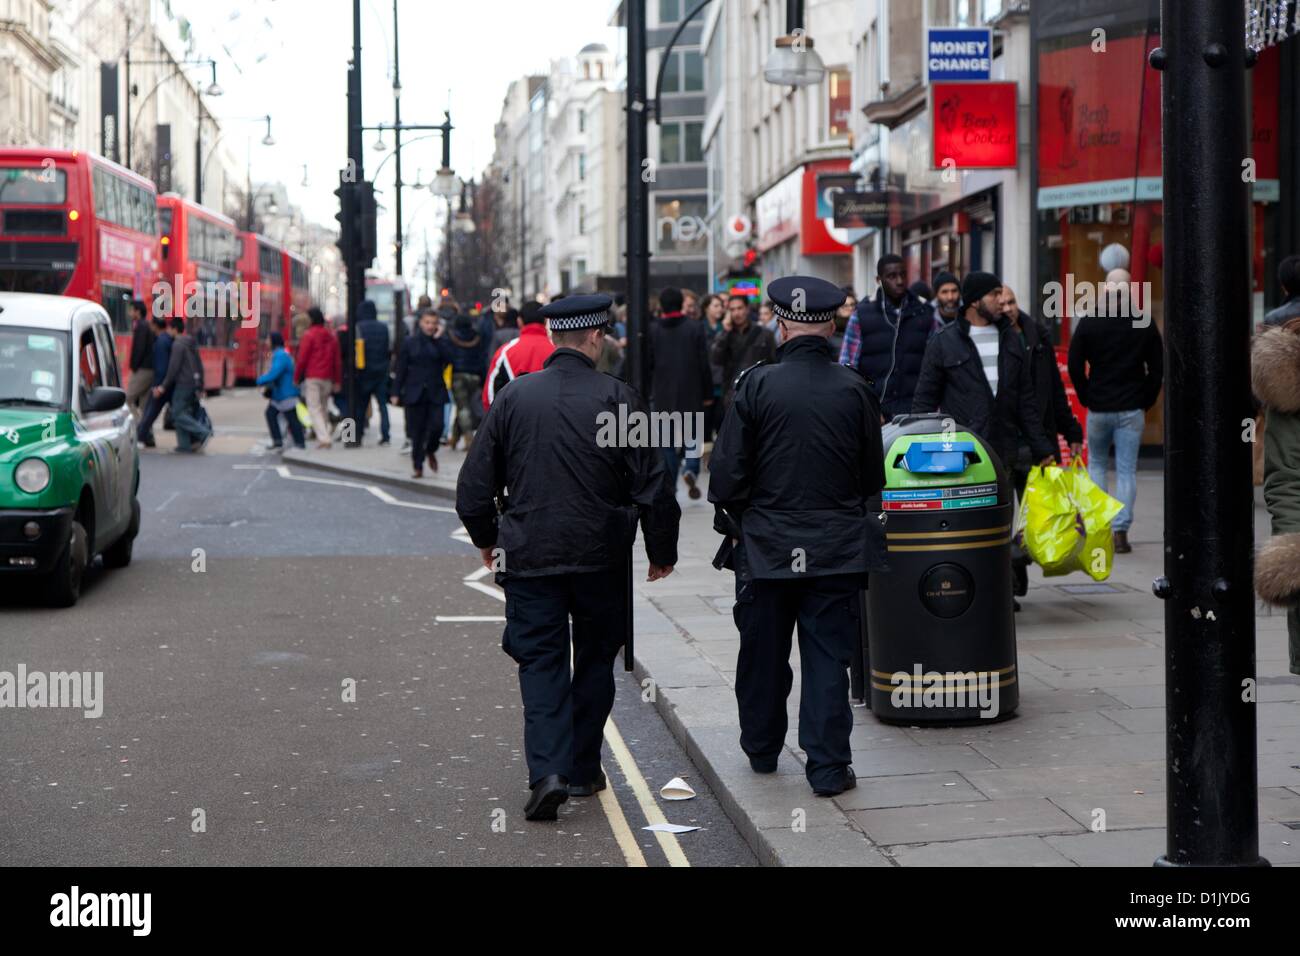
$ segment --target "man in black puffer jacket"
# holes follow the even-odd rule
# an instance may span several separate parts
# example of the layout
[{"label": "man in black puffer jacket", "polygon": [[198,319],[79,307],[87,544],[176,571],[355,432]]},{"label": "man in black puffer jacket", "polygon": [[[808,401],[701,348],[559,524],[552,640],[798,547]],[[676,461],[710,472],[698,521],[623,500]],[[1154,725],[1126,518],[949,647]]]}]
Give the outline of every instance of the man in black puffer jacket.
[{"label": "man in black puffer jacket", "polygon": [[1009,469],[1016,460],[1019,437],[1024,434],[1034,462],[1045,465],[1055,463],[1056,445],[1044,432],[1042,410],[1038,408],[1029,358],[1014,326],[1001,311],[1001,281],[987,272],[972,272],[962,282],[962,312],[958,318],[938,331],[928,345],[911,409],[915,414],[942,411],[984,440]]},{"label": "man in black puffer jacket", "polygon": [[847,323],[838,363],[855,368],[863,375],[880,404],[882,417],[886,422],[896,415],[910,412],[927,344],[936,327],[933,310],[907,289],[906,270],[901,257],[889,253],[879,260],[877,270],[879,287],[874,298],[863,300]]}]

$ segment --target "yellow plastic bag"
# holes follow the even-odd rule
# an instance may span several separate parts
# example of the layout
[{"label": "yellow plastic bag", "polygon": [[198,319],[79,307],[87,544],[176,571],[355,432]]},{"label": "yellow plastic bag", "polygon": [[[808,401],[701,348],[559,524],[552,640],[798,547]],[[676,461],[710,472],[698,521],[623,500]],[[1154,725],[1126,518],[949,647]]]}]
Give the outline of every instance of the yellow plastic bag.
[{"label": "yellow plastic bag", "polygon": [[1103,581],[1109,577],[1113,562],[1113,544],[1111,524],[1123,505],[1104,492],[1091,480],[1081,462],[1076,460],[1068,470],[1053,466],[1031,469],[1021,507],[1021,522],[1026,553],[1042,567],[1045,576],[1059,576],[1082,570],[1095,580]]},{"label": "yellow plastic bag", "polygon": [[1095,580],[1104,581],[1109,577],[1113,564],[1114,551],[1111,524],[1124,506],[1121,502],[1110,496],[1092,481],[1081,461],[1076,460],[1065,474],[1072,499],[1078,509],[1084,529],[1084,539],[1079,556],[1079,566]]},{"label": "yellow plastic bag", "polygon": [[1063,469],[1057,466],[1035,467],[1030,470],[1021,504],[1020,521],[1026,553],[1048,573],[1069,562],[1080,538],[1076,525],[1076,507],[1072,500]]},{"label": "yellow plastic bag", "polygon": [[295,409],[298,420],[305,428],[311,428],[312,422],[308,406],[300,399],[297,404]]}]

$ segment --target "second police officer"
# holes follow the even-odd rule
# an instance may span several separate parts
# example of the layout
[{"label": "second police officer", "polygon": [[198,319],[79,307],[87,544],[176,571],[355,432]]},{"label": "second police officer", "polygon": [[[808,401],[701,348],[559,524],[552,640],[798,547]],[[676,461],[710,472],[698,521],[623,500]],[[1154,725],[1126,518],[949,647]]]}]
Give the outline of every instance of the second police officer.
[{"label": "second police officer", "polygon": [[628,564],[639,518],[652,581],[668,576],[676,562],[680,511],[660,449],[599,440],[602,418],[621,418],[646,409],[639,395],[621,380],[595,370],[610,319],[611,300],[606,294],[566,297],[543,309],[556,348],[539,371],[518,377],[501,389],[484,418],[458,477],[457,512],[471,538],[505,590],[507,622],[501,646],[517,662],[525,719],[525,746],[531,794],[524,811],[528,820],[556,820],[558,806],[570,796],[588,796],[606,787],[600,759],[603,730],[616,694],[612,666],[628,632]]},{"label": "second police officer", "polygon": [[850,747],[852,720],[847,669],[859,639],[860,597],[870,570],[884,570],[884,531],[867,503],[885,484],[879,405],[867,381],[854,369],[837,364],[829,344],[844,291],[816,277],[792,276],[774,281],[767,290],[783,339],[774,364],[755,365],[737,377],[734,402],[723,421],[711,458],[709,500],[718,506],[718,529],[728,536],[717,560],[736,571],[735,620],[741,635],[736,684],[742,747],[756,773],[775,772],[787,730],[786,701],[794,681],[789,662],[793,633],[797,627],[801,664],[799,743],[807,755],[806,775],[816,794],[831,797],[855,786]]}]

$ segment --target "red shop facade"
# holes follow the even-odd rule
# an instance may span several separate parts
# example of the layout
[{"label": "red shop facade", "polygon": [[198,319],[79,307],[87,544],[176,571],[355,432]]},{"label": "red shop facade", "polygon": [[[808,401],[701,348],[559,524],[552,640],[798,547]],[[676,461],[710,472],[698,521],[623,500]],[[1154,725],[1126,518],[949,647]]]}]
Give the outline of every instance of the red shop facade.
[{"label": "red shop facade", "polygon": [[[1033,4],[1032,41],[1034,50],[1031,95],[1034,212],[1031,217],[1033,286],[1040,297],[1033,310],[1053,325],[1059,346],[1067,347],[1074,315],[1069,301],[1061,317],[1044,316],[1048,282],[1101,283],[1108,268],[1125,259],[1132,282],[1148,283],[1152,318],[1164,331],[1163,228],[1160,73],[1149,66],[1147,56],[1159,43],[1158,5],[1107,0],[1046,0]],[[1297,85],[1296,42],[1264,48],[1249,78],[1253,191],[1252,200],[1253,298],[1251,314],[1229,319],[1253,325],[1282,298],[1275,279],[1281,258],[1300,251],[1297,217],[1294,97],[1278,97],[1285,83]],[[1159,403],[1149,412],[1144,444],[1161,443],[1163,410]]]}]

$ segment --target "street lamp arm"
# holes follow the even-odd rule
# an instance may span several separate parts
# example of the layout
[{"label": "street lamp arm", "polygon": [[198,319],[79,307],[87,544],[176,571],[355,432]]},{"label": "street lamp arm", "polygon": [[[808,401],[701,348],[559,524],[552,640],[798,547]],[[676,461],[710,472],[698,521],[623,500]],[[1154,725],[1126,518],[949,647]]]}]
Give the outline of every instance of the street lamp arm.
[{"label": "street lamp arm", "polygon": [[661,56],[656,79],[654,101],[654,112],[656,123],[662,123],[661,99],[665,68],[675,45],[688,24],[709,4],[712,0],[703,0],[697,6],[682,19],[665,48]]},{"label": "street lamp arm", "polygon": [[431,134],[426,135],[402,142],[397,148],[382,159],[372,174],[372,179],[377,180],[379,172],[388,161],[390,159],[397,155],[397,152],[409,145],[433,138],[436,134]]},{"label": "street lamp arm", "polygon": [[[136,107],[137,115],[128,133],[129,137],[134,140],[138,125],[144,113],[144,107],[163,85],[183,73],[186,66],[208,65],[215,62],[210,60],[186,61],[179,62],[168,60],[142,61],[132,61],[136,65],[172,65],[173,69],[157,82]],[[127,96],[131,95],[128,89]]]}]

